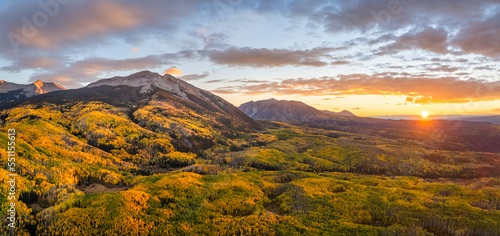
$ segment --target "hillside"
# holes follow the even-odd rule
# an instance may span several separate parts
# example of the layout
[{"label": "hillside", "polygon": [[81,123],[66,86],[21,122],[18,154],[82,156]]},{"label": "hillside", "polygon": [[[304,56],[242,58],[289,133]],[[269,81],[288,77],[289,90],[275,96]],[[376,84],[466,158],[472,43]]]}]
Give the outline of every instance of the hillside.
[{"label": "hillside", "polygon": [[[66,117],[72,124],[82,118],[70,113],[66,114],[66,109],[71,111],[75,107],[83,107],[104,106],[112,114],[124,117],[123,123],[114,125],[127,125],[133,123],[149,131],[167,134],[177,146],[183,150],[198,151],[208,148],[222,140],[220,137],[233,137],[242,132],[248,132],[260,126],[231,104],[207,91],[195,87],[183,81],[168,75],[163,76],[148,71],[144,71],[125,77],[119,77],[101,80],[82,89],[54,92],[30,98],[25,102],[26,106],[35,105],[54,106],[61,107],[61,115]],[[98,115],[106,116],[107,112],[102,112]]]}]

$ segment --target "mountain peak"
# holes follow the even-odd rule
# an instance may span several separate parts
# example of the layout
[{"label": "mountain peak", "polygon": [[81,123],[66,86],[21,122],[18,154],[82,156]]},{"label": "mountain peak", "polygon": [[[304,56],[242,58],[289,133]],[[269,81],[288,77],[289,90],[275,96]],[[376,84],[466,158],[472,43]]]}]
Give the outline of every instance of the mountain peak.
[{"label": "mountain peak", "polygon": [[152,90],[152,86],[157,80],[161,78],[160,74],[149,71],[142,71],[126,76],[116,76],[111,78],[99,80],[88,85],[85,87],[97,87],[106,85],[109,86],[121,86],[123,85],[133,87],[141,87],[141,93],[145,93]]},{"label": "mountain peak", "polygon": [[148,70],[144,70],[144,71],[137,72],[126,77],[134,78],[149,77],[161,77],[161,75],[155,72],[152,72]]},{"label": "mountain peak", "polygon": [[351,116],[355,117],[356,115],[352,113],[353,112],[346,110],[344,110],[338,113],[335,114],[339,115],[346,116]]},{"label": "mountain peak", "polygon": [[33,84],[38,87],[42,87],[44,84],[44,82],[40,80],[38,80],[33,83]]},{"label": "mountain peak", "polygon": [[46,82],[39,80],[38,80],[33,83],[33,84],[36,88],[35,94],[43,94],[48,93],[53,91],[66,90],[65,88],[61,86],[51,82]]},{"label": "mountain peak", "polygon": [[48,83],[38,80],[31,84],[19,84],[6,81],[2,80],[0,84],[0,102],[13,101],[23,100],[29,98],[33,96],[62,90],[67,90],[61,86],[54,83]]}]

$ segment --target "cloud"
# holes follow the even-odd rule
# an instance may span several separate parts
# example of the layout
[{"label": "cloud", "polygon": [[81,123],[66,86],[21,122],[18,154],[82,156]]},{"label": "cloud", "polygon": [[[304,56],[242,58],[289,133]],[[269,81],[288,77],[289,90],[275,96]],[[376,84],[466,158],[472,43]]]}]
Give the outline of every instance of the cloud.
[{"label": "cloud", "polygon": [[449,65],[439,65],[439,66],[431,68],[427,68],[427,70],[437,72],[454,72],[460,69],[461,68],[455,67],[453,67]]},{"label": "cloud", "polygon": [[398,38],[392,34],[388,33],[389,34],[385,34],[375,39],[370,40],[368,43],[370,45],[372,45],[394,41]]},{"label": "cloud", "polygon": [[221,79],[217,80],[212,80],[206,81],[203,83],[217,83],[225,81],[223,80],[219,80]]},{"label": "cloud", "polygon": [[337,96],[354,95],[390,95],[407,96],[407,103],[423,104],[440,103],[464,103],[482,101],[490,101],[500,99],[500,82],[491,82],[473,79],[463,80],[453,77],[441,77],[437,78],[417,77],[385,76],[361,74],[353,74],[349,75],[341,75],[334,77],[326,77],[306,79],[302,78],[294,79],[288,79],[277,82],[270,82],[258,84],[249,84],[233,87],[224,87],[214,90],[219,93],[265,94],[265,93],[281,95],[333,95]]},{"label": "cloud", "polygon": [[218,94],[234,94],[235,92],[230,90],[226,88],[222,88],[218,89],[210,90],[210,92]]},{"label": "cloud", "polygon": [[[353,1],[295,0],[266,1],[262,0],[234,1],[222,1],[227,8],[222,11],[211,2],[200,0],[166,0],[160,1],[114,0],[72,0],[65,4],[59,4],[56,13],[49,16],[46,24],[36,30],[32,37],[25,37],[26,23],[23,17],[32,25],[34,16],[48,13],[35,1],[4,0],[0,8],[0,54],[7,63],[0,69],[12,73],[26,70],[34,72],[31,80],[42,78],[52,81],[60,81],[67,88],[95,80],[112,72],[121,71],[165,68],[165,65],[178,65],[185,59],[209,60],[217,65],[237,67],[269,68],[290,66],[303,67],[324,67],[340,65],[358,66],[364,60],[377,60],[378,56],[391,55],[396,59],[411,60],[400,55],[397,59],[394,54],[407,50],[424,50],[416,55],[421,58],[433,58],[427,52],[455,56],[459,53],[472,53],[487,57],[500,57],[500,17],[498,0],[471,1],[467,0],[424,0],[420,1],[400,0],[401,12],[391,11],[388,0]],[[222,18],[234,15],[230,20],[240,19],[239,13],[259,14],[262,19],[273,19],[277,16],[298,26],[298,30],[290,33],[300,32],[302,25],[323,38],[313,39],[311,35],[307,35],[308,42],[319,40],[329,41],[333,38],[341,40],[338,45],[326,43],[312,49],[243,47],[248,45],[226,44],[243,35],[230,26],[219,32],[212,32],[211,24],[217,23]],[[143,42],[150,39],[173,40],[172,47],[177,47],[181,40],[183,44],[177,48],[188,50],[172,54],[161,54],[135,58],[118,58],[119,53],[110,58],[102,54],[108,45],[127,43],[126,50],[146,52]],[[394,65],[385,69],[403,70],[411,67],[429,72],[455,72],[466,67],[452,63],[469,63],[465,61],[440,59],[434,61],[444,63],[427,68],[416,65]],[[8,36],[9,32],[26,39],[18,45],[19,53],[15,53]],[[208,74],[184,75],[185,80],[194,80],[206,78]],[[331,55],[336,50],[330,46],[346,46],[344,55]],[[270,82],[240,82],[245,84],[262,85]],[[297,35],[297,45],[303,43],[304,35]],[[374,77],[399,77],[393,73]],[[248,26],[234,21],[238,28]],[[367,49],[365,47],[379,47],[379,51]],[[475,64],[476,68],[487,68],[482,64]],[[53,2],[57,0],[44,0],[40,2]],[[471,58],[470,65],[477,60]],[[287,86],[278,82],[278,86]]]},{"label": "cloud", "polygon": [[256,84],[268,82],[268,80],[263,80],[247,79],[235,79],[237,80],[232,80],[228,82],[235,82],[249,84],[253,83]]},{"label": "cloud", "polygon": [[192,53],[188,51],[181,51],[177,53],[171,53],[141,57],[124,59],[94,58],[89,58],[73,62],[66,65],[62,63],[58,63],[54,68],[46,68],[45,72],[35,73],[30,79],[30,81],[40,80],[50,82],[56,82],[68,88],[72,88],[81,87],[81,83],[93,82],[103,75],[109,72],[128,71],[133,71],[160,68],[167,64],[171,64],[182,59],[191,57]]},{"label": "cloud", "polygon": [[483,65],[485,66],[479,66],[474,68],[474,70],[495,70],[497,69],[492,66],[488,65]]},{"label": "cloud", "polygon": [[348,61],[333,61],[335,62],[331,62],[330,64],[335,66],[336,65],[347,65],[351,63]]},{"label": "cloud", "polygon": [[54,68],[60,64],[58,59],[44,56],[35,57],[31,56],[24,56],[21,60],[17,61],[19,62],[11,65],[2,67],[1,69],[12,72],[19,72],[27,68],[36,69],[46,69],[46,70]]},{"label": "cloud", "polygon": [[181,76],[183,73],[184,72],[174,67],[172,67],[170,68],[166,70],[165,70],[164,74],[168,74],[176,76]]},{"label": "cloud", "polygon": [[[9,31],[22,37],[22,29],[25,23],[21,18],[25,17],[33,24],[33,17],[40,12],[49,16],[47,23],[37,29],[37,36],[29,39],[25,46],[45,49],[71,46],[92,45],[97,42],[109,41],[113,36],[130,41],[143,39],[146,33],[149,36],[157,34],[164,36],[178,29],[182,18],[195,20],[207,16],[215,18],[229,10],[235,14],[246,11],[251,11],[271,17],[278,14],[291,20],[303,19],[320,26],[330,33],[360,31],[376,26],[389,30],[402,29],[413,26],[448,25],[455,29],[465,28],[456,42],[466,51],[485,53],[489,55],[497,53],[493,46],[490,53],[471,45],[471,39],[482,34],[473,34],[480,31],[488,37],[495,39],[496,33],[488,33],[486,29],[494,29],[498,20],[495,16],[485,21],[485,9],[493,9],[499,2],[494,0],[478,1],[460,0],[450,1],[446,0],[424,1],[401,0],[395,1],[380,0],[362,1],[329,1],[315,0],[305,1],[295,0],[287,1],[283,0],[271,1],[262,0],[234,1],[217,1],[226,7],[222,10],[219,5],[201,0],[174,0],[152,1],[120,0],[72,0],[65,4],[57,4],[57,10],[50,15],[38,4],[28,1],[6,0],[0,11],[0,31],[6,35]],[[209,30],[199,26],[197,34],[208,41],[219,41],[227,37],[222,33],[207,34]],[[7,37],[1,37],[0,44],[1,51],[11,49],[11,45]],[[390,40],[394,35],[386,34],[385,40]],[[46,0],[40,2],[64,2],[53,0]],[[469,25],[471,20],[476,20],[477,24]],[[488,40],[489,43],[494,45],[495,40]]]},{"label": "cloud", "polygon": [[336,100],[345,98],[347,97],[338,96],[337,97],[331,98],[327,98],[321,99],[327,101],[332,100]]},{"label": "cloud", "polygon": [[110,71],[119,71],[136,70],[146,68],[153,68],[163,65],[164,61],[158,57],[152,56],[145,57],[128,59],[119,60],[121,59],[93,58],[76,62],[72,64],[73,68],[86,75],[97,75],[103,72]]},{"label": "cloud", "polygon": [[[117,0],[75,0],[65,1],[59,0],[25,1],[5,0],[0,7],[0,44],[0,60],[11,64],[3,65],[2,70],[13,73],[24,71],[34,71],[30,80],[42,79],[48,81],[60,81],[65,87],[80,87],[82,83],[93,81],[109,72],[135,70],[154,69],[183,59],[192,58],[196,56],[194,51],[179,51],[175,57],[171,54],[152,55],[139,58],[108,58],[98,51],[105,50],[108,45],[123,41],[132,45],[140,45],[142,40],[158,37],[175,37],[173,33],[178,26],[178,20],[191,14],[196,14],[207,5],[201,0],[175,0],[153,1]],[[8,36],[16,35],[17,43],[13,46]],[[40,24],[36,20],[44,20],[47,15],[47,21]],[[138,48],[131,47],[132,52],[137,52]],[[24,32],[32,30],[31,35]],[[58,2],[68,2],[63,4]]]},{"label": "cloud", "polygon": [[222,48],[227,46],[227,44],[225,42],[229,37],[223,33],[209,33],[211,34],[203,35],[199,35],[203,37],[204,45],[205,43],[205,48]]},{"label": "cloud", "polygon": [[246,47],[240,48],[233,47],[225,50],[210,50],[206,52],[209,59],[213,62],[220,65],[235,66],[264,67],[302,66],[317,67],[321,67],[329,64],[323,60],[326,58],[332,57],[328,53],[335,50],[334,48],[315,48],[308,50],[269,49],[262,48],[258,49]]},{"label": "cloud", "polygon": [[[7,0],[5,4],[0,10],[0,31],[5,35],[11,33],[19,44],[16,48],[21,52],[32,49],[60,50],[66,47],[80,47],[84,45],[91,45],[100,44],[114,40],[118,37],[127,41],[138,41],[143,40],[145,33],[149,36],[157,34],[158,30],[162,32],[173,31],[178,25],[177,20],[183,17],[188,17],[206,8],[206,3],[202,0],[192,0],[188,1],[180,0],[148,1],[122,0],[79,0],[61,1],[57,0],[25,1]],[[11,41],[12,37],[1,37],[0,42],[1,51],[12,52],[17,51],[12,46]]]},{"label": "cloud", "polygon": [[[353,1],[325,2],[321,4],[312,4],[308,6],[302,6],[302,12],[308,12],[307,18],[322,25],[326,32],[333,33],[358,31],[359,32],[366,32],[375,27],[382,30],[395,32],[407,28],[426,29],[417,34],[411,33],[400,36],[396,36],[392,33],[385,34],[378,39],[372,40],[368,44],[375,44],[394,40],[398,41],[387,50],[402,50],[417,48],[440,54],[448,53],[447,45],[458,46],[464,53],[474,53],[490,57],[500,57],[500,41],[496,39],[500,38],[500,14],[498,10],[500,1],[494,0],[478,1],[460,0],[450,1],[444,0],[422,1],[400,0],[396,1],[378,0],[370,1]],[[445,29],[455,31],[452,35],[448,35]],[[285,7],[293,9],[293,3]],[[283,10],[285,15],[292,10]],[[435,29],[436,24],[444,28]]]},{"label": "cloud", "polygon": [[447,47],[448,31],[441,29],[428,28],[424,30],[414,34],[409,33],[402,36],[397,40],[397,43],[410,47],[417,48],[433,52],[440,54],[445,54],[448,52]]},{"label": "cloud", "polygon": [[414,33],[409,32],[397,38],[395,42],[391,44],[381,47],[381,52],[379,52],[379,55],[389,54],[393,54],[397,53],[402,50],[419,49],[428,51],[433,52],[439,54],[444,54],[448,53],[448,33],[446,30],[442,29],[427,28],[427,29]]},{"label": "cloud", "polygon": [[[56,1],[52,1],[53,5],[49,5],[51,10],[46,10],[36,4],[21,4],[16,5],[18,11],[22,11],[25,20],[13,19],[8,21],[10,25],[8,31],[12,37],[10,38],[9,43],[14,36],[21,41],[22,46],[26,46],[34,48],[47,49],[59,48],[63,45],[96,36],[116,32],[127,30],[137,27],[149,20],[149,16],[145,10],[124,2],[107,0],[97,1],[83,1],[73,0],[66,4],[60,4]],[[27,28],[31,28],[33,32],[27,33]],[[4,19],[11,17],[9,13]],[[43,2],[51,2],[49,1],[40,1]]]},{"label": "cloud", "polygon": [[[314,4],[302,7],[308,9],[302,11],[308,13],[307,17],[311,20],[322,24],[327,32],[334,33],[345,31],[358,31],[365,32],[375,27],[381,29],[393,31],[414,25],[437,25],[450,24],[455,26],[464,24],[469,19],[481,19],[483,10],[499,2],[494,0],[482,1],[454,0],[456,1],[440,0],[424,0],[420,1],[404,0],[393,1],[381,0],[377,0],[363,1],[357,0],[355,1],[323,1],[323,4]],[[285,14],[289,14],[287,10],[281,10]],[[293,8],[292,3],[287,8]]]},{"label": "cloud", "polygon": [[206,72],[202,74],[193,74],[185,75],[181,77],[179,77],[183,80],[187,81],[191,81],[200,80],[205,78],[209,76],[210,75]]},{"label": "cloud", "polygon": [[458,45],[464,52],[468,53],[472,53],[481,54],[485,56],[492,57],[500,57],[500,40],[498,40],[500,37],[500,13],[497,14],[483,21],[479,21],[471,23],[461,30],[452,41],[452,43]]},{"label": "cloud", "polygon": [[134,47],[130,49],[135,53],[137,53],[139,50],[139,48],[137,48]]}]

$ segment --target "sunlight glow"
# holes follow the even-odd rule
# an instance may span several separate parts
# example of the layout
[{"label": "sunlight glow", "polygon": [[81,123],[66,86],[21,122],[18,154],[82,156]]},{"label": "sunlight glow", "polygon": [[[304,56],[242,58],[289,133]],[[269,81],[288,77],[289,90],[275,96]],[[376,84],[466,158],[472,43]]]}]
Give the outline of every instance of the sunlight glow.
[{"label": "sunlight glow", "polygon": [[425,111],[423,111],[422,110],[421,115],[423,119],[427,119],[429,116],[430,115],[429,112]]}]

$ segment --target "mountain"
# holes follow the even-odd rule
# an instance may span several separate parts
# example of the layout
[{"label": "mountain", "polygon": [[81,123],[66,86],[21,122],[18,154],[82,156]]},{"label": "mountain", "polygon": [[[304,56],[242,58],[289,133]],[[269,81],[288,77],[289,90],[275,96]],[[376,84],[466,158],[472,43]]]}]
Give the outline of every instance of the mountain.
[{"label": "mountain", "polygon": [[63,87],[54,83],[44,82],[39,80],[31,84],[19,84],[5,81],[1,79],[0,84],[0,103],[4,103],[7,102],[24,100],[33,96],[52,92],[57,91],[66,90]]},{"label": "mountain", "polygon": [[[83,114],[67,114],[70,123],[79,126],[70,128],[91,136],[87,137],[95,141],[97,147],[99,142],[95,139],[102,134],[95,134],[84,127],[92,127],[94,118],[101,117],[97,120],[113,120],[115,115],[122,117],[111,125],[116,128],[117,123],[126,126],[139,126],[142,131],[136,132],[146,132],[145,130],[159,134],[168,136],[172,144],[179,150],[196,152],[210,147],[221,142],[227,142],[226,138],[234,137],[241,132],[247,132],[260,128],[256,122],[227,101],[207,91],[203,90],[170,75],[162,75],[148,71],[144,71],[127,76],[100,80],[80,89],[53,92],[33,97],[26,101],[25,105],[51,104],[63,110],[71,110],[75,107],[106,107],[104,110],[100,109],[93,113],[93,108]],[[106,145],[101,148],[107,151],[111,151],[124,145]]]},{"label": "mountain", "polygon": [[328,116],[316,109],[302,102],[296,101],[289,101],[272,99],[248,102],[241,105],[239,109],[252,118],[258,120],[264,120],[283,121],[288,122],[292,121],[297,122],[307,122],[318,118],[319,117],[324,117]]},{"label": "mountain", "polygon": [[226,105],[221,98],[214,95],[207,91],[198,88],[182,80],[176,78],[168,74],[162,75],[148,71],[143,71],[124,77],[120,77],[120,76],[107,79],[103,79],[88,85],[87,88],[92,88],[102,86],[127,86],[140,88],[140,93],[143,94],[152,92],[156,88],[169,92],[178,97],[188,101],[199,102],[199,99],[213,103],[219,106],[224,106]]},{"label": "mountain", "polygon": [[268,120],[290,122],[308,122],[320,119],[327,119],[332,116],[356,116],[348,111],[344,111],[337,113],[329,111],[321,111],[302,102],[296,101],[288,101],[284,100],[268,99],[269,100],[253,101],[245,103],[239,106],[239,109],[252,118],[258,120]]},{"label": "mountain", "polygon": [[489,122],[493,124],[500,125],[500,115],[494,115],[490,116],[476,116],[466,117],[461,120],[476,122]]},{"label": "mountain", "polygon": [[356,115],[351,112],[347,110],[342,110],[344,111],[338,112],[338,113],[326,110],[322,110],[323,113],[330,115],[345,116],[356,117]]},{"label": "mountain", "polygon": [[[138,98],[147,94],[155,94],[157,100],[161,97],[167,98],[172,95],[177,98],[182,99],[184,103],[189,102],[189,106],[193,106],[193,109],[200,107],[215,113],[220,113],[231,117],[243,125],[251,125],[249,127],[255,127],[257,126],[255,122],[230,103],[208,91],[198,88],[180,79],[178,79],[168,74],[162,75],[148,71],[143,71],[124,77],[114,77],[109,79],[105,79],[89,84],[86,88],[90,89],[105,86],[115,87],[126,86],[139,89]],[[168,97],[167,95],[163,92],[168,92]]]}]

